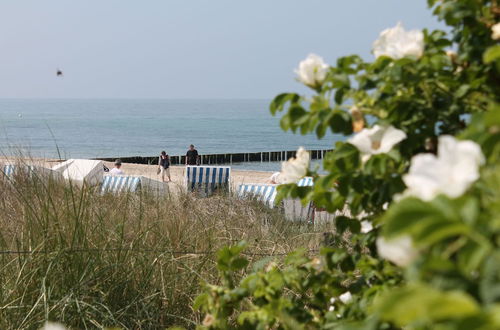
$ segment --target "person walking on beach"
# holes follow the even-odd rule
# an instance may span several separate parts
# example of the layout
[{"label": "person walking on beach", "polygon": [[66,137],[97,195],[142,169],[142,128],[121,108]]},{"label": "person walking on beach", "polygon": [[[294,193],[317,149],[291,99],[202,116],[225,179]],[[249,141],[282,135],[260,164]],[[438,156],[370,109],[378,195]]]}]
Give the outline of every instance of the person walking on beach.
[{"label": "person walking on beach", "polygon": [[170,164],[170,160],[168,155],[166,151],[162,151],[159,158],[158,165],[158,169],[161,171],[162,181],[165,182],[165,176],[169,177],[168,178],[168,182],[171,182],[170,169],[169,171]]},{"label": "person walking on beach", "polygon": [[108,172],[112,175],[121,175],[125,174],[123,170],[121,170],[122,163],[120,159],[116,159],[114,163],[115,167]]},{"label": "person walking on beach", "polygon": [[186,165],[199,165],[199,158],[198,151],[193,147],[195,146],[191,144],[186,154]]}]

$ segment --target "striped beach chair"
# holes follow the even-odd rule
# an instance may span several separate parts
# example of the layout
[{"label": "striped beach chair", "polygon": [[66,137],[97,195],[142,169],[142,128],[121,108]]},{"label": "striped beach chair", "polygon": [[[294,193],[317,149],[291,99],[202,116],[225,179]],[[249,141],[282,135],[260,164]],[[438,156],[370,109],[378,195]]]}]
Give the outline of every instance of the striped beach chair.
[{"label": "striped beach chair", "polygon": [[13,175],[15,171],[15,165],[4,165],[2,171],[5,176],[9,177]]},{"label": "striped beach chair", "polygon": [[224,190],[229,191],[230,187],[230,181],[231,167],[225,166],[187,166],[185,174],[185,182],[187,190],[193,192],[198,192],[205,196],[209,196],[218,190]]},{"label": "striped beach chair", "polygon": [[111,175],[105,175],[102,182],[101,189],[101,194],[110,193],[123,193],[128,192],[132,193],[146,190],[151,192],[162,193],[168,192],[168,184],[154,180],[141,176],[137,176],[119,175],[115,176]]},{"label": "striped beach chair", "polygon": [[[299,199],[292,199],[288,198],[283,200],[283,204],[286,218],[291,221],[299,221],[314,222],[314,216],[315,210],[312,202],[308,204],[304,207]],[[305,177],[296,182],[297,186],[302,187],[308,187],[313,186],[313,177]]]},{"label": "striped beach chair", "polygon": [[22,165],[14,164],[7,164],[2,167],[2,172],[4,177],[11,178],[15,175],[25,175],[30,178],[43,178],[62,179],[62,176],[58,173],[48,168],[42,167],[43,166],[30,165],[20,164]]},{"label": "striped beach chair", "polygon": [[249,197],[255,198],[263,202],[271,208],[275,207],[275,200],[277,193],[277,188],[276,190],[277,185],[273,184],[240,184],[238,191],[238,197],[242,198]]},{"label": "striped beach chair", "polygon": [[117,176],[105,175],[101,187],[101,193],[107,193],[109,192],[113,193],[132,192],[136,192],[140,188],[141,178],[138,176]]},{"label": "striped beach chair", "polygon": [[313,178],[311,177],[304,177],[297,182],[297,186],[302,187],[309,186],[313,186]]},{"label": "striped beach chair", "polygon": [[[284,204],[287,212],[287,217],[292,220],[297,220],[301,221],[305,220],[310,223],[324,223],[333,221],[337,216],[346,214],[343,212],[338,211],[334,214],[329,213],[325,210],[319,209],[315,207],[314,203],[310,203],[306,206],[301,205],[299,201],[295,200],[286,200]],[[305,177],[298,181],[297,185],[301,187],[313,186],[314,182],[312,177]]]}]

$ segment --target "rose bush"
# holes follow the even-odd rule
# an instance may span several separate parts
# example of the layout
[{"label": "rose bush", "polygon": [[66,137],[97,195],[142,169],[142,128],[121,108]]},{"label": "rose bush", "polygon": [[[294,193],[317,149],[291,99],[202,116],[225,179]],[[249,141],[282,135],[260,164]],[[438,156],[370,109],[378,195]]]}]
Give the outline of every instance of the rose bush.
[{"label": "rose bush", "polygon": [[[382,32],[373,49],[375,60],[370,63],[355,55],[339,58],[336,65],[323,72],[324,62],[318,58],[305,60],[298,71],[299,80],[314,90],[313,98],[291,93],[277,95],[270,107],[273,114],[282,113],[281,128],[304,134],[314,131],[320,139],[329,131],[346,136],[345,142],[337,142],[334,150],[326,155],[323,164],[326,175],[320,175],[306,163],[294,160],[290,182],[279,187],[279,196],[299,198],[332,212],[349,208],[349,216],[336,216],[336,227],[319,255],[298,251],[283,260],[265,260],[253,266],[254,272],[240,280],[238,272],[249,264],[239,253],[245,248],[244,243],[221,251],[218,262],[223,282],[219,285],[206,285],[206,293],[199,296],[195,306],[206,314],[209,321],[199,327],[214,329],[229,328],[252,329],[331,329],[500,329],[500,45],[498,39],[500,7],[494,0],[427,0],[434,14],[449,26],[449,31],[405,31],[400,25]],[[313,176],[314,187],[298,187],[292,181],[303,175]]]}]

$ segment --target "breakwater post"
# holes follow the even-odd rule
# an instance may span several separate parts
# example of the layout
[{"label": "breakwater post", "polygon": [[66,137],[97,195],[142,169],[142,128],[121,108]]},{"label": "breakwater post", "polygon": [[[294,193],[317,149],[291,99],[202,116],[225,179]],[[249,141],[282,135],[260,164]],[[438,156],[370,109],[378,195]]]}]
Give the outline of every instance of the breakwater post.
[{"label": "breakwater post", "polygon": [[[290,158],[295,157],[296,151],[270,151],[268,152],[233,153],[223,154],[208,154],[200,155],[201,164],[219,165],[246,162],[266,162],[285,161]],[[133,156],[131,157],[121,157],[121,160],[126,163],[147,164],[157,164],[159,156]],[[324,158],[325,153],[332,150],[326,150],[309,150],[311,159],[315,160]],[[171,165],[185,165],[185,156],[170,156]],[[113,162],[116,158],[98,158],[100,160]]]}]

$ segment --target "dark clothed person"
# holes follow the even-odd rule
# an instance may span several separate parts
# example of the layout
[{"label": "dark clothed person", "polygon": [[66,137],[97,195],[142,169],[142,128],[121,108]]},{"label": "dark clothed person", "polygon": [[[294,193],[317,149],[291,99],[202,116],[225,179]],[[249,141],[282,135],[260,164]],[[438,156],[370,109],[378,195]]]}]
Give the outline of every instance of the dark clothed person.
[{"label": "dark clothed person", "polygon": [[186,165],[198,165],[198,161],[199,157],[198,152],[194,147],[195,146],[191,145],[189,150],[187,151],[186,156]]}]

